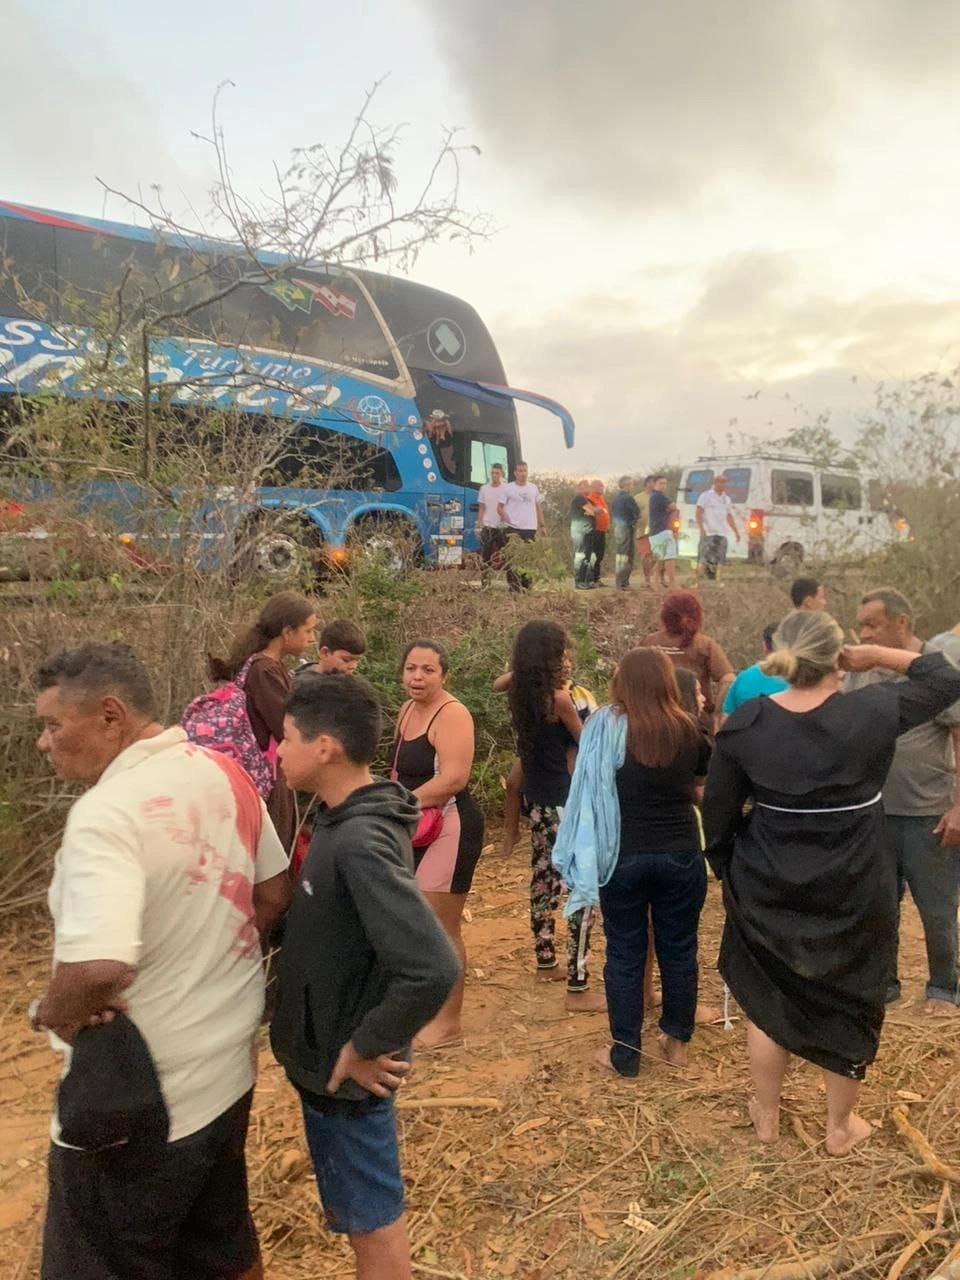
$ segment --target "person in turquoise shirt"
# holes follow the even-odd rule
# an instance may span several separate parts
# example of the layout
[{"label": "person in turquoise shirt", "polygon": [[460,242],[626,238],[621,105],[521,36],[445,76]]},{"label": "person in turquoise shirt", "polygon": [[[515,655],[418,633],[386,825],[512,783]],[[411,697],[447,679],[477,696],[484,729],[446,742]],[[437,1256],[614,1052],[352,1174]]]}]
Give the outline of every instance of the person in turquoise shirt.
[{"label": "person in turquoise shirt", "polygon": [[[739,673],[727,691],[722,707],[722,714],[724,718],[728,716],[745,702],[753,698],[783,691],[789,686],[781,677],[767,675],[761,670],[760,663],[756,663]],[[774,634],[778,624],[770,624],[763,630],[763,644],[765,656],[772,651]]]}]

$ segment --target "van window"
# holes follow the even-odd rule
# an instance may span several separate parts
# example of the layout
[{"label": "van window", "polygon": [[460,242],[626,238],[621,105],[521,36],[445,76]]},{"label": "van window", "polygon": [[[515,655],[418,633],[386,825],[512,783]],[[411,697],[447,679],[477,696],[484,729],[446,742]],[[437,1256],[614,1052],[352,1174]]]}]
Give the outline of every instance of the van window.
[{"label": "van window", "polygon": [[723,474],[728,480],[727,493],[734,504],[745,504],[748,500],[751,476],[751,469],[747,467],[731,467],[724,470]]},{"label": "van window", "polygon": [[781,469],[774,469],[771,473],[772,499],[775,506],[813,507],[814,503],[814,494],[813,475],[809,472]]},{"label": "van window", "polygon": [[855,477],[824,473],[821,477],[821,488],[822,504],[824,508],[836,510],[860,510],[862,506],[862,488],[859,479]]},{"label": "van window", "polygon": [[687,502],[696,503],[700,495],[710,487],[713,481],[714,473],[712,469],[701,468],[689,471],[685,488],[682,496]]}]

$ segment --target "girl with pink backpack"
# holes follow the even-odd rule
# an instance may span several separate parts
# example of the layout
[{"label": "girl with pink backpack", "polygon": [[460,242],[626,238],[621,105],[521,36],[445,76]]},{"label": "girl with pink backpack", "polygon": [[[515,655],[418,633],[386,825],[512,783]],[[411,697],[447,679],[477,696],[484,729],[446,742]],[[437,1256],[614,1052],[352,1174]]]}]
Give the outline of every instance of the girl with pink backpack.
[{"label": "girl with pink backpack", "polygon": [[279,837],[289,854],[295,836],[296,810],[294,794],[286,782],[276,759],[276,749],[283,736],[284,708],[293,683],[284,659],[301,658],[313,643],[317,621],[314,605],[305,597],[295,592],[282,592],[269,599],[254,623],[238,638],[226,660],[208,654],[207,666],[210,678],[221,683],[218,688],[193,700],[180,720],[189,737],[198,744],[234,757],[246,770],[263,796]]}]

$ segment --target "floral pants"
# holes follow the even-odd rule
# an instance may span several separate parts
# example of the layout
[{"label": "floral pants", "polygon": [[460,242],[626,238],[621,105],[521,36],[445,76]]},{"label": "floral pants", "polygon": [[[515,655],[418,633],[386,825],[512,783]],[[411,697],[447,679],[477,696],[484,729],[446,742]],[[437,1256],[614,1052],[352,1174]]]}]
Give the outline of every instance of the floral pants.
[{"label": "floral pants", "polygon": [[[531,901],[531,926],[538,969],[553,968],[557,960],[554,939],[555,915],[560,903],[562,882],[552,864],[552,854],[563,811],[562,807],[533,804],[529,807],[532,852]],[[567,961],[567,982],[569,991],[581,991],[587,986],[590,930],[593,922],[593,909],[583,908],[568,918]]]}]

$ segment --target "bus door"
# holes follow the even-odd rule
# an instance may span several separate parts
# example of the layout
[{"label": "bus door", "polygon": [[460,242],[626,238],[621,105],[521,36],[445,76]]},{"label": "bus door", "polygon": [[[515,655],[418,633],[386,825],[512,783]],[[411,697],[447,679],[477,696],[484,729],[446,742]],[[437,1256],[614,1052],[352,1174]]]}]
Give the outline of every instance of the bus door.
[{"label": "bus door", "polygon": [[[481,485],[488,482],[492,465],[497,461],[504,467],[506,481],[512,478],[514,466],[521,456],[515,406],[516,401],[533,404],[552,413],[560,419],[566,448],[573,448],[575,427],[571,414],[559,403],[537,394],[492,383],[432,373],[429,380],[442,392],[455,396],[450,415],[453,427],[455,467],[450,477],[464,485],[464,550],[477,551],[479,543],[475,528],[479,505],[478,492]],[[418,403],[423,409],[423,388],[418,385]]]}]

